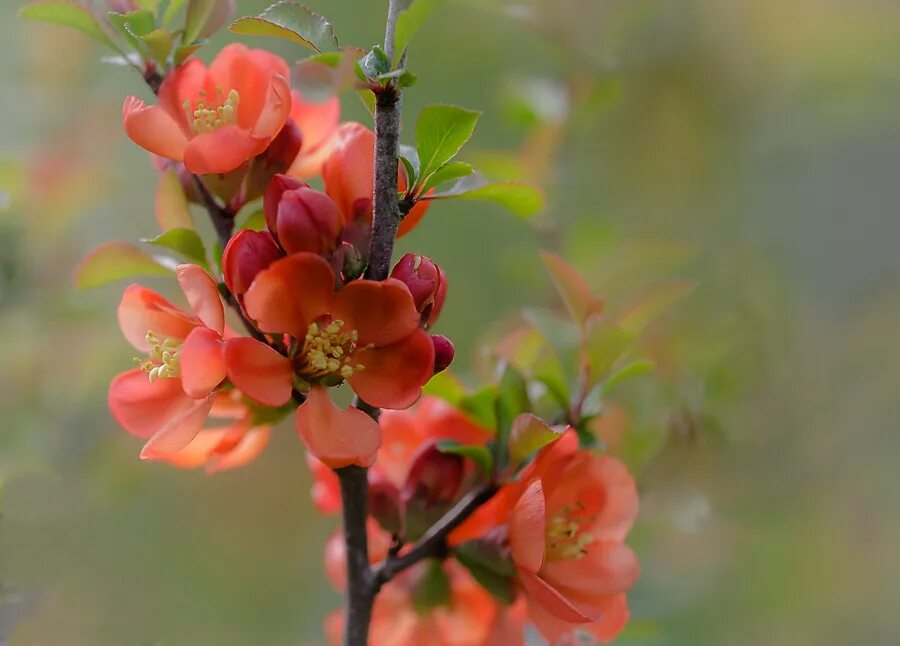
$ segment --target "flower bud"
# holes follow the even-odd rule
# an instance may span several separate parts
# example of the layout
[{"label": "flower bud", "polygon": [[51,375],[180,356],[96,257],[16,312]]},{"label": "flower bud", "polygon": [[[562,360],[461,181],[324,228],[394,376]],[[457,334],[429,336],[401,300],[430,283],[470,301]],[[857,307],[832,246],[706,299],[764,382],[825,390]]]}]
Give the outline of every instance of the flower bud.
[{"label": "flower bud", "polygon": [[341,246],[343,254],[341,271],[344,281],[347,282],[354,280],[362,275],[366,267],[366,261],[359,249],[347,242],[343,242]]},{"label": "flower bud", "polygon": [[273,140],[269,147],[258,159],[273,173],[283,173],[290,167],[300,151],[303,143],[303,137],[300,129],[295,120],[289,118],[279,133]]},{"label": "flower bud", "polygon": [[289,254],[304,252],[323,254],[332,254],[339,245],[343,227],[343,221],[337,206],[329,196],[313,189],[299,181],[299,187],[286,180],[284,175],[276,175],[267,191],[264,200],[264,211],[268,227],[272,231],[282,248]]},{"label": "flower bud", "polygon": [[284,255],[269,232],[259,232],[246,229],[241,231],[228,242],[222,256],[222,268],[225,282],[231,292],[237,297],[242,296],[249,288],[257,274]]},{"label": "flower bud", "polygon": [[446,296],[446,281],[443,273],[437,264],[427,257],[407,252],[397,263],[391,273],[391,277],[399,280],[408,286],[417,310],[422,316],[421,321],[423,326],[427,328],[436,320]]},{"label": "flower bud", "polygon": [[443,371],[451,365],[455,355],[455,349],[453,344],[447,337],[440,335],[432,335],[431,338],[434,348],[434,355],[435,359],[434,372],[436,374]]},{"label": "flower bud", "polygon": [[440,452],[434,440],[420,447],[413,458],[401,496],[406,504],[415,499],[420,500],[428,507],[451,503],[456,498],[462,483],[465,467],[464,458],[460,455]]},{"label": "flower bud", "polygon": [[399,534],[402,529],[402,524],[399,495],[399,491],[395,485],[374,471],[369,471],[369,483],[368,506],[371,515],[383,529],[393,534]]}]

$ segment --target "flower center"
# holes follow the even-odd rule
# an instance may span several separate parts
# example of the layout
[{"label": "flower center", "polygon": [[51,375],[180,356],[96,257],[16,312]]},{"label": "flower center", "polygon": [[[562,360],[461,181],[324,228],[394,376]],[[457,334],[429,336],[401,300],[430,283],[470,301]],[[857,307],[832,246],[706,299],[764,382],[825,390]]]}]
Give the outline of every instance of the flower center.
[{"label": "flower center", "polygon": [[147,359],[134,358],[135,365],[148,374],[148,378],[151,383],[160,378],[172,378],[180,376],[180,354],[182,343],[173,339],[160,337],[152,331],[148,331],[145,338],[150,346],[150,351]]},{"label": "flower center", "polygon": [[575,508],[567,505],[560,513],[552,517],[548,522],[546,531],[547,555],[549,560],[578,560],[587,553],[585,548],[594,541],[594,536],[590,533],[582,530],[582,524],[586,519],[583,508],[579,507]]},{"label": "flower center", "polygon": [[357,348],[358,334],[356,330],[343,331],[344,321],[337,319],[326,324],[314,322],[310,324],[299,356],[301,361],[298,373],[307,379],[319,379],[330,376],[339,376],[345,379],[351,377],[354,372],[364,370],[364,365],[352,363],[352,353]]},{"label": "flower center", "polygon": [[[192,112],[190,102],[186,101],[184,105],[188,120],[194,133],[199,134],[214,131],[224,125],[236,123],[239,100],[239,93],[232,88],[223,102],[221,98],[221,91],[217,91],[217,100],[207,108],[206,95],[204,90],[200,90],[200,99],[197,103],[196,107]],[[220,104],[219,107],[211,107],[216,103]]]}]

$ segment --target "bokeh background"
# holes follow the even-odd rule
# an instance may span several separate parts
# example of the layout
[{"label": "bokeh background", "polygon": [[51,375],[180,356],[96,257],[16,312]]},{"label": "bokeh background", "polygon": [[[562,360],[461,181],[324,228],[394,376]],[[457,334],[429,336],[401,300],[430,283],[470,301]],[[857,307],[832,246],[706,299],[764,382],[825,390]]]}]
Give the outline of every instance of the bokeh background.
[{"label": "bokeh background", "polygon": [[[495,175],[529,178],[547,190],[548,211],[528,223],[488,204],[440,204],[402,245],[435,257],[453,281],[440,329],[457,343],[457,373],[475,382],[483,343],[516,321],[520,308],[555,304],[535,251],[551,247],[571,258],[612,305],[667,277],[695,279],[700,286],[653,328],[644,350],[659,369],[619,390],[606,433],[640,479],[643,509],[632,539],[644,572],[632,595],[633,621],[619,641],[627,645],[900,644],[900,552],[900,396],[900,260],[896,203],[900,197],[900,3],[887,0],[480,0],[448,2],[415,39],[409,62],[421,80],[405,97],[407,124],[426,103],[447,101],[486,112],[463,156]],[[302,448],[288,424],[263,457],[246,468],[213,476],[138,461],[139,441],[116,428],[105,408],[106,387],[113,374],[130,366],[132,352],[118,333],[114,312],[121,285],[76,292],[72,267],[100,241],[153,236],[154,175],[148,157],[121,132],[119,110],[125,94],[149,95],[132,71],[100,62],[103,51],[78,33],[15,19],[20,0],[0,2],[0,428],[0,642],[20,645],[177,644],[304,644],[321,640],[321,618],[340,603],[322,576],[322,544],[337,522],[312,512]],[[382,38],[384,1],[309,0],[308,5],[331,18],[342,43],[370,46]],[[255,40],[293,59],[304,54],[287,43]],[[355,97],[347,96],[344,118],[368,119]],[[239,14],[259,13],[264,1],[238,0]],[[229,37],[225,33],[201,52],[208,60]]]}]

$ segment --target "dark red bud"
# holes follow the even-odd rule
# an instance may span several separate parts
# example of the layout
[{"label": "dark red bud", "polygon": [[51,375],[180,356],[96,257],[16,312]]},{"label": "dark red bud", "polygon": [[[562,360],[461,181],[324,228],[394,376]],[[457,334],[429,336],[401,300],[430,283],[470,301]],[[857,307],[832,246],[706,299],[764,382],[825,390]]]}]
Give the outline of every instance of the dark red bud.
[{"label": "dark red bud", "polygon": [[339,244],[343,226],[343,220],[336,203],[326,194],[306,187],[282,193],[276,216],[276,236],[283,249],[289,254],[304,252],[327,254],[333,253]]},{"label": "dark red bud", "polygon": [[447,338],[441,335],[432,335],[431,338],[434,348],[435,363],[434,372],[436,374],[444,370],[450,366],[455,356],[455,349],[453,343]]},{"label": "dark red bud", "polygon": [[399,495],[399,491],[396,486],[374,471],[369,471],[369,483],[368,504],[370,513],[383,529],[393,534],[399,534],[402,528],[402,522]]},{"label": "dark red bud", "polygon": [[284,255],[269,232],[259,232],[246,229],[241,231],[228,242],[222,256],[222,268],[225,282],[231,292],[237,297],[242,296],[249,288],[257,274]]},{"label": "dark red bud", "polygon": [[439,283],[437,291],[435,294],[433,303],[429,311],[426,309],[422,314],[427,317],[424,326],[426,329],[430,328],[437,320],[443,308],[447,292],[447,280],[446,275],[438,266],[439,276]]},{"label": "dark red bud", "polygon": [[443,453],[437,449],[436,442],[430,442],[419,449],[413,459],[401,496],[404,502],[415,507],[422,506],[426,508],[451,504],[458,494],[465,474],[465,460],[461,455]]},{"label": "dark red bud", "polygon": [[294,120],[289,118],[279,133],[272,141],[268,149],[260,156],[263,163],[271,172],[282,173],[288,170],[301,150],[303,139],[301,130]]},{"label": "dark red bud", "polygon": [[302,187],[308,187],[308,184],[296,178],[286,175],[280,174],[276,174],[269,183],[265,191],[263,201],[263,208],[266,222],[268,227],[271,232],[275,232],[277,227],[276,222],[276,218],[280,201],[283,193],[287,191],[295,190]]},{"label": "dark red bud", "polygon": [[440,312],[446,293],[446,288],[443,274],[437,264],[427,257],[407,252],[397,263],[391,273],[391,277],[399,280],[407,285],[413,298],[417,311],[423,315],[422,320],[423,325],[430,325],[437,317],[435,311]]}]

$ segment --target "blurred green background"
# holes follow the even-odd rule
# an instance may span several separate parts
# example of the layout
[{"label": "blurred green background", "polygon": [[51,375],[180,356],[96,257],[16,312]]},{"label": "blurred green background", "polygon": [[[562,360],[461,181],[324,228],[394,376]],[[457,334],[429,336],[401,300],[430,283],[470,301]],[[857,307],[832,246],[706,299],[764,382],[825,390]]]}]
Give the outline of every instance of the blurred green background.
[{"label": "blurred green background", "polygon": [[[450,294],[439,330],[457,342],[457,372],[474,378],[483,344],[516,320],[518,309],[554,303],[535,251],[552,247],[571,259],[613,306],[658,280],[675,276],[697,280],[700,287],[652,330],[645,349],[659,370],[619,391],[621,452],[640,478],[643,510],[632,539],[642,561],[643,575],[631,596],[633,620],[619,642],[631,645],[900,644],[899,470],[900,256],[897,252],[900,151],[900,3],[883,0],[525,0],[518,2],[456,0],[423,27],[411,50],[410,64],[421,80],[405,97],[406,123],[427,103],[446,102],[486,111],[475,137],[462,156],[494,174],[533,178],[548,191],[548,211],[530,223],[479,203],[438,204],[401,246],[433,256],[451,276]],[[321,641],[321,618],[340,602],[322,574],[322,545],[337,523],[312,511],[302,447],[287,424],[261,459],[246,468],[213,476],[138,461],[139,441],[116,428],[104,406],[109,378],[130,366],[132,351],[118,333],[114,312],[120,287],[76,293],[71,278],[76,261],[101,241],[152,236],[155,177],[147,156],[121,133],[120,107],[125,94],[149,95],[133,71],[99,62],[104,52],[76,32],[15,19],[19,0],[0,3],[2,121],[0,135],[0,643],[27,645],[166,644],[301,644]],[[370,46],[382,38],[384,1],[310,0],[308,5],[330,17],[343,44]],[[296,59],[305,53],[287,43],[244,39]],[[368,119],[355,97],[348,96],[343,117]],[[266,2],[238,0],[239,14],[257,14]],[[221,34],[201,53],[208,60],[229,37]],[[146,283],[172,292],[165,280]]]}]

